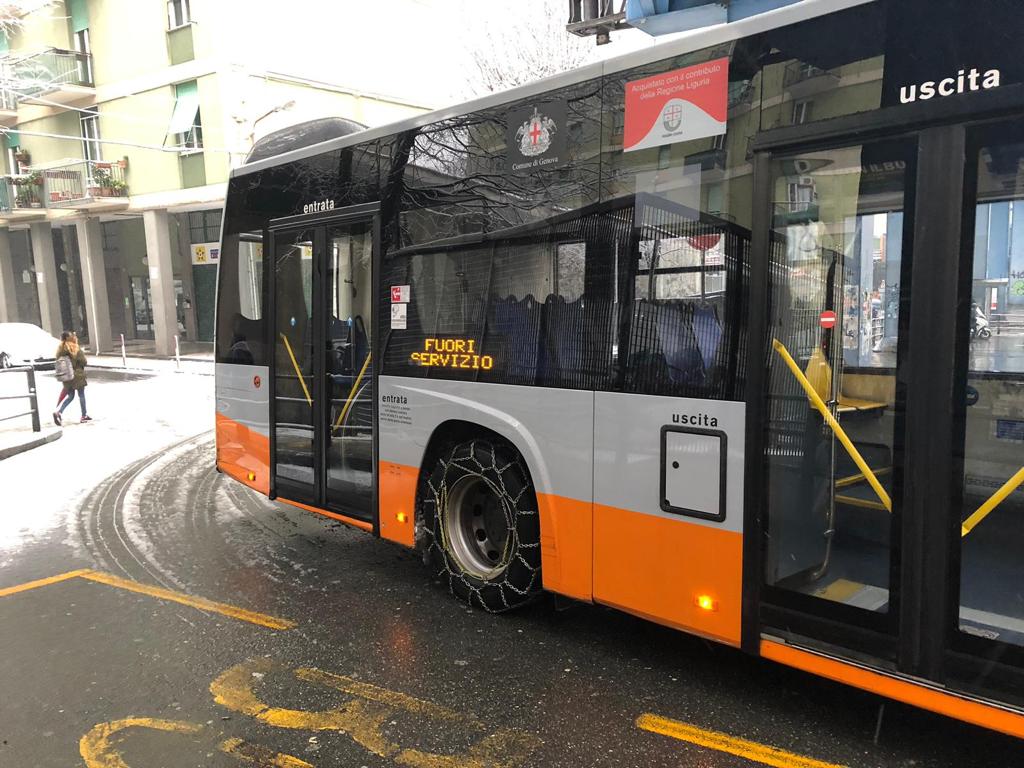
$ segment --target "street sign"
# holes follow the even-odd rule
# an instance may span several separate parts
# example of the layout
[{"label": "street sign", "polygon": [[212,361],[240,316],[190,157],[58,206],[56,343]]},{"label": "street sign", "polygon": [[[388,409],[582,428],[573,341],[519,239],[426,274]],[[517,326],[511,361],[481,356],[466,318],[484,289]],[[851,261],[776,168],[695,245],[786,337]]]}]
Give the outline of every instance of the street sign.
[{"label": "street sign", "polygon": [[836,313],[830,310],[826,310],[821,313],[819,321],[822,328],[827,330],[832,328],[836,325],[837,319]]}]

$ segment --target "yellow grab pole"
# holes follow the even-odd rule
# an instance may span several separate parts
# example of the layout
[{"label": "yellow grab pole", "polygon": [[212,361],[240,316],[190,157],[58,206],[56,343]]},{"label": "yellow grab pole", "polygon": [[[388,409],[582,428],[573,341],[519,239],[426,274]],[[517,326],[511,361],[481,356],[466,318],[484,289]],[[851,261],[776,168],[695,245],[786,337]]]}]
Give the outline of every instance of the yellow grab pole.
[{"label": "yellow grab pole", "polygon": [[309,391],[299,367],[291,346],[285,334],[281,332],[280,336],[285,346],[299,380],[299,381],[309,405],[312,406],[312,400]]},{"label": "yellow grab pole", "polygon": [[345,404],[334,426],[334,432],[338,429],[344,419],[350,408],[358,386],[366,371],[372,357],[368,353],[366,359],[351,389]]},{"label": "yellow grab pole", "polygon": [[887,511],[892,512],[892,503],[890,497],[881,484],[875,474],[865,461],[838,422],[829,410],[783,344],[776,339],[772,339],[773,347],[789,368],[805,392],[813,406],[817,409],[875,492]]},{"label": "yellow grab pole", "polygon": [[962,524],[961,536],[965,537],[1001,503],[1024,482],[1024,468],[1022,468],[1013,476],[1006,483]]}]

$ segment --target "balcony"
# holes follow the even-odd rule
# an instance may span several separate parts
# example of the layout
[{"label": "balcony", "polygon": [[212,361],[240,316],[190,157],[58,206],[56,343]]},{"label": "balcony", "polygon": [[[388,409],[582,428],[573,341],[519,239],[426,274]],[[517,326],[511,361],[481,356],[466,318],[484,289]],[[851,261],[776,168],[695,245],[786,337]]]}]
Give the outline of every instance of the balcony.
[{"label": "balcony", "polygon": [[798,61],[792,61],[785,68],[783,78],[783,88],[795,99],[803,99],[833,89],[839,81],[838,75],[830,71]]},{"label": "balcony", "polygon": [[43,179],[43,201],[48,208],[70,208],[84,210],[126,207],[128,203],[128,186],[126,180],[127,161],[107,162],[83,160],[39,170]]},{"label": "balcony", "polygon": [[15,60],[10,64],[13,89],[25,103],[51,106],[55,104],[64,105],[88,103],[95,99],[95,90],[93,81],[91,55],[77,52],[58,49],[49,49],[42,52]]},{"label": "balcony", "polygon": [[42,198],[42,176],[38,173],[19,175],[0,176],[0,220],[15,221],[45,217],[45,209]]}]

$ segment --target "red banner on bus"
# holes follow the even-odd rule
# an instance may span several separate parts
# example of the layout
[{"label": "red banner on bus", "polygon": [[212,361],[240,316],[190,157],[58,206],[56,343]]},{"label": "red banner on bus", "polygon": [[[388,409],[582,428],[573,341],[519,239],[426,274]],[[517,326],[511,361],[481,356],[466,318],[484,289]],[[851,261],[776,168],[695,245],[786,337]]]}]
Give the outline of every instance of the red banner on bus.
[{"label": "red banner on bus", "polygon": [[718,135],[726,133],[728,102],[728,75],[729,59],[725,57],[700,64],[655,75],[626,83],[625,106],[624,151],[631,151]]}]

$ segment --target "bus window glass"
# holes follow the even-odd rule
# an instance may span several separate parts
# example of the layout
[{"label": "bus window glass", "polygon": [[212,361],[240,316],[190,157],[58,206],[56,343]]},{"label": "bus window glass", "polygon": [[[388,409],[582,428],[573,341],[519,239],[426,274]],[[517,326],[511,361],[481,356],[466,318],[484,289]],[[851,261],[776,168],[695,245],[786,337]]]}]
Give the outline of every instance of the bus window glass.
[{"label": "bus window glass", "polygon": [[763,71],[763,109],[761,113],[761,128],[766,129],[795,125],[878,109],[883,103],[883,72],[885,61],[884,50],[886,34],[886,5],[877,3],[807,21],[799,25],[777,29],[766,34],[770,53],[766,52]]},{"label": "bus window glass", "polygon": [[265,340],[266,331],[263,317],[264,287],[263,282],[263,242],[259,233],[244,233],[225,237],[220,260],[217,347],[217,362],[250,365],[266,365]]},{"label": "bus window glass", "polygon": [[959,623],[961,632],[1024,646],[1024,569],[1020,553],[1024,543],[1024,324],[1024,152],[1024,131],[1015,126],[976,151],[978,164],[975,231],[972,253],[970,306],[961,318],[960,337],[968,349],[964,420],[964,492],[961,519],[961,578]]},{"label": "bus window glass", "polygon": [[[638,239],[632,253],[616,262],[626,296],[617,296],[624,334],[618,355],[622,389],[632,392],[726,399],[742,398],[746,297],[743,261],[749,257],[753,168],[747,147],[758,129],[760,107],[759,38],[710,48],[623,72],[608,78],[604,97],[614,118],[606,121],[602,143],[602,198],[629,201]],[[625,151],[626,110],[634,108],[625,95],[631,83],[680,72],[728,59],[728,79],[721,82],[727,107],[727,132]]]},{"label": "bus window glass", "polygon": [[[771,291],[767,442],[768,490],[767,583],[781,589],[877,613],[889,612],[892,586],[889,578],[899,557],[891,538],[899,514],[892,501],[899,498],[895,469],[902,410],[895,394],[899,328],[895,309],[908,294],[909,254],[901,253],[904,201],[913,178],[914,143],[900,141],[847,147],[773,160],[773,229],[770,271]],[[892,288],[892,316],[877,306],[877,295],[889,296]],[[879,318],[884,329],[883,343],[870,334]],[[794,199],[794,184],[808,191]]]}]

